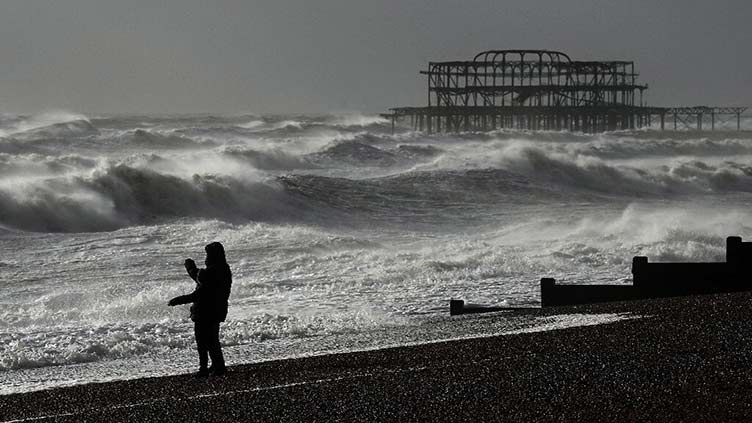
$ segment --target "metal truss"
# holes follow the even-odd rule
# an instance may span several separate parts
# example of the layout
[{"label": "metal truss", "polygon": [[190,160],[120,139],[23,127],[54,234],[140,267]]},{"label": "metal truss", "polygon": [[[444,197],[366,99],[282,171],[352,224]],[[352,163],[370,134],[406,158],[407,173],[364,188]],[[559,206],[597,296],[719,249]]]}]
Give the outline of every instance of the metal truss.
[{"label": "metal truss", "polygon": [[577,131],[592,132],[643,127],[651,125],[654,118],[659,118],[663,129],[667,114],[673,116],[676,124],[688,121],[690,115],[711,116],[711,126],[715,128],[715,116],[733,113],[740,115],[739,108],[662,108],[646,106],[643,101],[648,85],[640,83],[632,61],[575,61],[563,52],[547,50],[489,50],[479,53],[470,61],[429,62],[428,69],[419,72],[427,77],[427,106],[393,108],[385,116],[395,120],[409,118],[415,129],[432,131],[483,131],[504,128],[559,130],[565,129]]}]

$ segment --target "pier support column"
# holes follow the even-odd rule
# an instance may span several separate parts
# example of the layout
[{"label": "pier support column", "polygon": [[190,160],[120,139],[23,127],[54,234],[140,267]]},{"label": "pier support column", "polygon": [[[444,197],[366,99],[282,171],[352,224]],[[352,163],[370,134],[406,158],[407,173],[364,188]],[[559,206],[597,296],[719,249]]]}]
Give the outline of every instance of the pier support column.
[{"label": "pier support column", "polygon": [[737,131],[738,131],[742,130],[740,128],[741,112],[737,112]]}]

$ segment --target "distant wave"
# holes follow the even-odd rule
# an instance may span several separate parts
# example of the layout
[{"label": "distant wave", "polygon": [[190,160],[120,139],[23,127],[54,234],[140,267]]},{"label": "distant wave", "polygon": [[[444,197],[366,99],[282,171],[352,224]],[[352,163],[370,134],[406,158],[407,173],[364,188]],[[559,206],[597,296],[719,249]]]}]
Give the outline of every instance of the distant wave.
[{"label": "distant wave", "polygon": [[350,128],[353,127],[367,128],[380,127],[386,128],[390,124],[388,120],[382,117],[373,115],[367,115],[356,113],[346,113],[342,114],[329,116],[325,121],[327,124]]},{"label": "distant wave", "polygon": [[653,169],[611,164],[596,158],[585,156],[573,157],[550,152],[530,145],[511,146],[499,154],[499,163],[502,167],[527,176],[534,180],[542,181],[579,190],[589,190],[605,194],[626,195],[654,195],[703,193],[729,191],[752,192],[752,182],[749,165],[728,162],[718,165],[712,165],[699,160],[680,161]]},{"label": "distant wave", "polygon": [[320,151],[307,156],[312,162],[333,162],[357,165],[377,166],[386,167],[410,163],[412,164],[430,159],[442,153],[441,149],[432,146],[412,145],[400,145],[393,149],[379,148],[357,138],[353,140],[345,140],[337,141]]},{"label": "distant wave", "polygon": [[51,178],[30,183],[19,190],[7,187],[0,190],[0,223],[23,230],[54,232],[72,232],[112,230],[128,225],[158,222],[168,219],[199,217],[224,219],[229,221],[248,220],[274,221],[299,213],[297,205],[272,183],[245,181],[227,176],[196,175],[190,180],[119,164],[97,170],[88,177]]},{"label": "distant wave", "polygon": [[251,129],[258,128],[263,126],[265,122],[263,120],[255,119],[247,122],[239,123],[235,124],[235,126],[245,129]]},{"label": "distant wave", "polygon": [[233,159],[239,160],[252,166],[257,169],[266,170],[281,170],[310,169],[318,167],[315,164],[304,158],[287,153],[279,149],[264,151],[234,147],[224,149],[223,154]]},{"label": "distant wave", "polygon": [[725,138],[715,139],[706,137],[681,139],[673,138],[639,139],[634,138],[631,134],[620,137],[608,135],[599,140],[558,146],[558,150],[577,154],[588,155],[605,159],[622,159],[690,156],[707,157],[741,155],[752,155],[752,143],[745,139],[737,138]]},{"label": "distant wave", "polygon": [[92,169],[97,166],[98,161],[90,158],[78,155],[73,155],[51,156],[39,154],[30,154],[18,155],[14,154],[0,153],[0,176],[38,176],[58,174],[74,172],[88,169]]},{"label": "distant wave", "polygon": [[365,165],[371,165],[390,166],[395,164],[397,160],[395,154],[361,142],[348,140],[346,141],[338,142],[317,153],[314,153],[309,156],[313,161],[336,161],[354,164]]},{"label": "distant wave", "polygon": [[40,135],[33,135],[35,132],[43,136],[54,137],[69,135],[81,135],[81,133],[91,132],[93,127],[86,116],[79,114],[62,111],[56,111],[27,116],[23,115],[7,115],[0,118],[0,137],[11,136],[18,136],[23,137]]},{"label": "distant wave", "polygon": [[246,122],[234,123],[232,127],[259,134],[280,136],[287,135],[300,135],[310,131],[330,130],[341,131],[347,133],[364,131],[385,132],[390,128],[386,120],[378,116],[356,114],[347,114],[330,115],[318,116],[266,116],[259,119],[254,119]]},{"label": "distant wave", "polygon": [[185,137],[175,135],[167,134],[140,129],[126,132],[117,136],[113,141],[133,147],[141,147],[157,149],[172,149],[195,148],[209,148],[214,147],[218,144],[208,141],[198,141]]},{"label": "distant wave", "polygon": [[39,127],[21,132],[12,133],[13,138],[25,140],[30,139],[51,139],[74,138],[94,136],[98,135],[99,131],[91,123],[86,120],[76,120],[65,122]]},{"label": "distant wave", "polygon": [[166,134],[141,129],[121,131],[114,133],[102,133],[87,122],[81,121],[75,121],[42,128],[14,135],[7,138],[0,138],[0,153],[13,154],[39,154],[48,155],[67,154],[74,150],[85,150],[92,153],[111,154],[130,150],[145,149],[173,150],[204,149],[216,147],[216,143],[204,140],[196,140],[186,137],[170,134]]},{"label": "distant wave", "polygon": [[507,209],[518,204],[577,201],[608,198],[617,201],[728,193],[752,193],[752,146],[742,135],[681,133],[639,133],[575,134],[567,132],[532,132],[504,130],[488,133],[428,134],[406,131],[393,134],[382,118],[362,115],[296,116],[235,116],[169,117],[139,116],[78,119],[74,116],[61,116],[62,121],[36,119],[46,125],[30,126],[31,117],[3,116],[0,126],[20,128],[25,121],[31,129],[0,139],[0,175],[8,178],[0,182],[0,225],[31,231],[97,231],[185,218],[203,218],[239,221],[337,222],[333,217],[309,212],[314,208],[362,212],[401,222],[472,210],[480,205]]},{"label": "distant wave", "polygon": [[311,136],[322,133],[345,134],[363,132],[386,133],[390,130],[382,118],[375,116],[352,114],[313,116],[186,116],[119,116],[88,118],[82,115],[62,112],[61,113],[30,116],[6,116],[0,119],[0,138],[9,137],[24,140],[79,138],[112,133],[121,133],[117,138],[121,141],[126,140],[134,144],[153,142],[150,137],[162,137],[156,145],[179,147],[179,143],[169,144],[170,139],[176,142],[178,138],[191,139],[200,143],[207,140],[220,142],[224,139],[235,140],[251,137],[290,137]]},{"label": "distant wave", "polygon": [[23,230],[51,232],[71,232],[111,230],[130,225],[154,223],[185,218],[210,218],[236,222],[259,221],[277,221],[316,222],[320,219],[339,221],[335,210],[359,210],[366,213],[376,213],[386,218],[393,216],[403,219],[412,215],[417,220],[427,212],[440,215],[443,207],[450,206],[458,210],[482,204],[534,201],[556,198],[561,199],[561,194],[517,175],[497,169],[462,171],[412,172],[391,177],[356,180],[309,175],[290,175],[267,181],[256,181],[225,175],[195,175],[187,179],[121,163],[98,168],[88,176],[68,176],[34,180],[19,187],[0,187],[0,224]]},{"label": "distant wave", "polygon": [[[125,226],[185,218],[211,218],[229,221],[316,221],[316,209],[357,211],[389,218],[421,220],[421,216],[439,216],[451,210],[459,212],[483,205],[502,207],[553,201],[593,200],[598,196],[615,196],[621,198],[661,198],[666,195],[735,192],[752,192],[752,167],[729,162],[716,166],[699,161],[682,162],[651,171],[614,166],[595,160],[578,161],[550,155],[538,149],[527,147],[504,153],[499,168],[459,170],[412,171],[387,177],[360,179],[336,178],[302,174],[294,174],[266,181],[228,175],[196,174],[188,179],[122,163],[98,168],[87,176],[64,176],[38,180],[18,186],[0,187],[0,224],[20,229],[36,231],[88,231],[111,230]],[[268,167],[306,165],[286,156],[277,157],[278,163],[269,162],[269,156],[243,150],[239,157],[263,163]],[[84,166],[92,164],[74,156],[60,160],[59,167],[67,162]]]},{"label": "distant wave", "polygon": [[454,171],[410,172],[393,176],[359,180],[306,175],[290,175],[280,179],[287,190],[316,202],[339,209],[368,212],[388,216],[392,215],[402,219],[412,219],[416,222],[428,214],[437,217],[452,210],[459,212],[480,206],[513,204],[519,205],[532,201],[560,200],[566,197],[563,193],[535,183],[526,178],[498,169],[479,169],[481,170]]}]

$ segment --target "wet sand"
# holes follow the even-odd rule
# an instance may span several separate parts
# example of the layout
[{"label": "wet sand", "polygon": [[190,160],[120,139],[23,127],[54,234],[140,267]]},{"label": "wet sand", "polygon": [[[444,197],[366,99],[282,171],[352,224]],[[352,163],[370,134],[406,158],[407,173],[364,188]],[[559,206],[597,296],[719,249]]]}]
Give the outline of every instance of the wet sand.
[{"label": "wet sand", "polygon": [[545,316],[560,313],[628,313],[639,318],[595,326],[463,340],[372,351],[285,360],[231,367],[231,373],[223,377],[196,380],[187,375],[85,385],[0,397],[0,421],[456,421],[749,421],[752,417],[752,329],[750,308],[752,292],[506,312],[483,318],[504,319],[512,313]]}]

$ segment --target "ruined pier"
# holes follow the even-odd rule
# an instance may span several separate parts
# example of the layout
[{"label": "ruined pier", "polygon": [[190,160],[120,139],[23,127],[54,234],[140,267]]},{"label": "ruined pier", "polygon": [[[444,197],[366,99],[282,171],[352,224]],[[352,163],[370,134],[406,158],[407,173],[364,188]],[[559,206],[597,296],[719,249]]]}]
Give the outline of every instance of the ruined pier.
[{"label": "ruined pier", "polygon": [[415,130],[435,132],[488,131],[507,128],[530,130],[565,130],[590,133],[657,126],[661,129],[706,128],[714,129],[734,118],[737,130],[741,130],[741,116],[747,107],[652,107],[644,104],[644,95],[649,86],[640,82],[633,61],[574,61],[565,53],[547,50],[490,50],[479,53],[470,61],[429,62],[428,69],[420,72],[428,77],[427,107],[395,107],[382,116],[391,120],[392,125],[409,123]]}]

